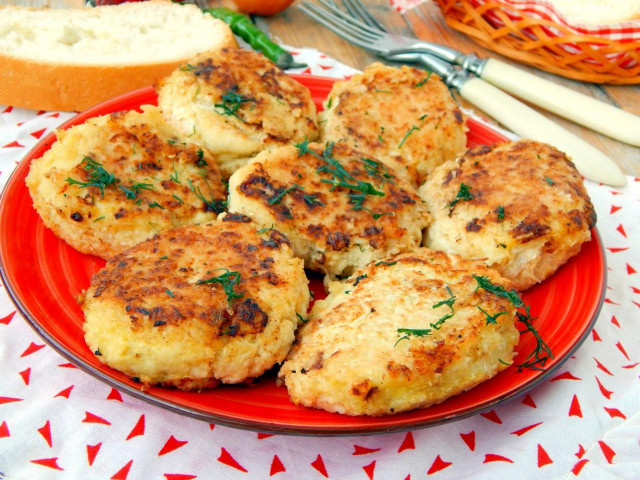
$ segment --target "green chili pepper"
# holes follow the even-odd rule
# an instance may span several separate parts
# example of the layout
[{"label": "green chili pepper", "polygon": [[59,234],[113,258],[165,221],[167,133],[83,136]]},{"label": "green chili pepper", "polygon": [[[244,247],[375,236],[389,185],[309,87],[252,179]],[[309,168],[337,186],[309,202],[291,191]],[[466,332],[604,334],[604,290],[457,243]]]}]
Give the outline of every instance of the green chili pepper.
[{"label": "green chili pepper", "polygon": [[295,63],[293,57],[289,52],[270,40],[266,34],[253,24],[249,17],[231,10],[223,7],[204,9],[203,12],[208,13],[214,17],[219,19],[228,24],[233,32],[247,42],[253,49],[261,52],[281,69],[305,67],[307,65]]}]

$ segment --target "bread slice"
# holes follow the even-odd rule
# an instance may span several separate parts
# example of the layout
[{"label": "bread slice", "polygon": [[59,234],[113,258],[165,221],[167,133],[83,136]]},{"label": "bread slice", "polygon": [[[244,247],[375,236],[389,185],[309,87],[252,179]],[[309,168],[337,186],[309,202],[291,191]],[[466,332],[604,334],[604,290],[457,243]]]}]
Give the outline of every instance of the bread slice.
[{"label": "bread slice", "polygon": [[225,23],[201,12],[195,5],[183,5],[161,0],[77,9],[34,9],[19,7],[0,7],[0,104],[26,108],[48,110],[80,111],[119,94],[153,84],[156,80],[168,74],[180,64],[202,51],[237,45],[231,30]]}]

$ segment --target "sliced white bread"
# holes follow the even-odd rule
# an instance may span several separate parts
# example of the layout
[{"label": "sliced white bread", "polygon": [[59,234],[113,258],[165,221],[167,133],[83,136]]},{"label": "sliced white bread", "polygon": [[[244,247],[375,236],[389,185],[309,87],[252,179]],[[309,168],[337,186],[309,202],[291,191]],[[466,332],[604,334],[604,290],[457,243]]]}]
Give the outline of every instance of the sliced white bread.
[{"label": "sliced white bread", "polygon": [[167,75],[180,64],[202,51],[237,45],[233,34],[225,23],[203,13],[193,5],[183,5],[161,0],[77,9],[34,9],[18,7],[0,8],[0,104],[42,110],[80,111],[112,97],[141,87],[153,85],[156,80]]}]

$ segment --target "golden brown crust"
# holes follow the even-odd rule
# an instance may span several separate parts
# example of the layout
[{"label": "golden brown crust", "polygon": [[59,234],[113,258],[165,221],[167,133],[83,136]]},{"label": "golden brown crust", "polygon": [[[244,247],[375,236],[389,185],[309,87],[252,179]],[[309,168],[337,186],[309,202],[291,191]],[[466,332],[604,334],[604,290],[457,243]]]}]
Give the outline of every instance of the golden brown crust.
[{"label": "golden brown crust", "polygon": [[159,104],[168,120],[180,131],[203,144],[217,156],[223,174],[229,176],[250,158],[263,150],[318,137],[315,106],[307,88],[285,74],[261,54],[251,51],[232,48],[225,48],[218,51],[208,52],[199,55],[177,69],[168,77],[158,82]]},{"label": "golden brown crust", "polygon": [[[297,322],[296,313],[305,314],[309,296],[301,261],[293,258],[287,240],[275,231],[259,235],[256,225],[244,216],[223,214],[218,221],[202,226],[187,226],[165,232],[114,257],[93,277],[82,301],[86,322],[84,327],[90,349],[100,352],[100,360],[139,379],[147,385],[158,382],[184,389],[198,389],[215,385],[218,381],[238,383],[258,375],[282,359],[290,347]],[[166,364],[174,364],[175,373],[168,374]],[[164,349],[172,353],[166,358]]]},{"label": "golden brown crust", "polygon": [[[86,123],[58,133],[59,139],[43,157],[33,161],[27,182],[35,207],[48,227],[79,251],[107,258],[165,229],[187,223],[212,221],[224,209],[227,193],[214,159],[209,152],[197,145],[181,141],[169,126],[165,124],[157,107],[145,106],[144,113],[124,112],[90,119]],[[104,186],[85,186],[92,183],[91,177],[98,167],[114,178]]]},{"label": "golden brown crust", "polygon": [[[230,180],[230,211],[237,211],[248,215],[265,227],[274,225],[291,239],[295,253],[305,259],[307,267],[333,275],[349,273],[358,267],[392,253],[410,250],[418,246],[422,228],[428,224],[429,218],[420,199],[411,187],[396,177],[386,166],[343,144],[325,145],[311,143],[285,147],[261,155],[237,172]],[[360,190],[332,184],[360,185]],[[340,171],[345,172],[338,175],[330,173]]]},{"label": "golden brown crust", "polygon": [[[590,238],[589,229],[595,225],[596,214],[579,174],[566,155],[551,146],[527,140],[498,145],[471,148],[459,161],[447,163],[438,168],[419,190],[435,219],[426,237],[426,246],[462,255],[468,258],[482,259],[513,281],[519,290],[523,290],[553,274],[557,268],[578,252],[582,243]],[[471,198],[465,197],[460,185],[465,185]]]},{"label": "golden brown crust", "polygon": [[322,115],[326,122],[322,124],[323,138],[330,141],[343,142],[384,162],[396,171],[398,175],[419,185],[434,168],[445,161],[454,159],[466,149],[466,129],[465,117],[438,76],[407,66],[395,68],[376,63],[366,68],[362,74],[356,75],[350,80],[336,83],[325,103],[325,110]]},{"label": "golden brown crust", "polygon": [[[293,403],[351,415],[384,415],[428,406],[469,389],[504,369],[512,360],[519,333],[514,326],[515,308],[510,302],[479,287],[473,275],[486,278],[496,285],[506,285],[505,279],[484,265],[437,251],[419,249],[413,252],[390,257],[358,271],[344,281],[330,283],[330,296],[315,303],[307,322],[297,331],[297,340],[280,370],[279,377],[286,384]],[[496,317],[489,322],[484,312]]]}]

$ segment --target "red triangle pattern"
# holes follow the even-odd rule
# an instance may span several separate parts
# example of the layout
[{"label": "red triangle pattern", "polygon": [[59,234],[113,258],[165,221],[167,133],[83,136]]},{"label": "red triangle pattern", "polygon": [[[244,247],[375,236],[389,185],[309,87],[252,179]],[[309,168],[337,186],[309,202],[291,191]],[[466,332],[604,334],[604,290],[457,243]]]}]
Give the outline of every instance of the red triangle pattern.
[{"label": "red triangle pattern", "polygon": [[627,369],[635,368],[638,364],[639,366],[640,362],[636,362],[636,363],[628,365],[625,365],[621,367]]},{"label": "red triangle pattern", "polygon": [[87,452],[87,457],[89,466],[92,466],[99,451],[101,447],[102,443],[101,442],[95,445],[88,445],[86,446]]},{"label": "red triangle pattern", "polygon": [[595,376],[598,386],[602,394],[608,399],[610,399],[613,393],[614,392],[610,391],[604,387],[597,376]]},{"label": "red triangle pattern", "polygon": [[592,332],[592,340],[595,342],[602,342],[602,340],[601,338],[595,329],[593,329]]},{"label": "red triangle pattern", "polygon": [[166,480],[191,480],[197,478],[197,476],[188,474],[174,474],[167,473],[163,474]]},{"label": "red triangle pattern", "polygon": [[398,454],[405,450],[410,449],[415,449],[415,445],[413,436],[411,432],[409,430],[406,435],[403,441],[398,450]]},{"label": "red triangle pattern", "polygon": [[538,422],[538,423],[527,426],[515,431],[511,432],[511,434],[519,436],[521,436],[531,430],[542,424],[544,422]]},{"label": "red triangle pattern", "polygon": [[607,374],[611,376],[613,376],[613,374],[600,362],[594,357],[593,357],[596,363],[597,368],[598,368]]},{"label": "red triangle pattern", "polygon": [[74,385],[72,385],[54,395],[54,399],[56,397],[63,397],[68,399],[72,390],[74,387]]},{"label": "red triangle pattern", "polygon": [[16,141],[14,141],[10,143],[3,146],[3,148],[24,147],[25,146]]},{"label": "red triangle pattern", "polygon": [[274,455],[271,465],[270,470],[270,476],[273,476],[278,473],[287,471],[286,470],[286,469],[277,455]]},{"label": "red triangle pattern", "polygon": [[545,450],[539,443],[537,447],[538,449],[537,455],[538,457],[538,468],[540,468],[549,464],[550,464],[554,463]]},{"label": "red triangle pattern", "polygon": [[0,113],[11,113],[13,109],[13,107],[12,106],[8,106],[1,112]]},{"label": "red triangle pattern", "polygon": [[210,430],[214,430],[215,426],[215,424],[211,423],[209,423]]},{"label": "red triangle pattern", "polygon": [[381,450],[379,449],[381,448],[374,448],[376,449],[364,447],[358,445],[354,445],[354,451],[351,455],[361,455],[373,453]]},{"label": "red triangle pattern", "polygon": [[329,478],[327,471],[322,458],[319,454],[316,459],[310,465],[326,478]]},{"label": "red triangle pattern", "polygon": [[627,238],[627,235],[623,225],[621,224],[619,224],[617,228],[616,226],[616,230],[624,237]]},{"label": "red triangle pattern", "polygon": [[471,431],[471,432],[464,434],[466,433],[460,433],[460,436],[465,443],[471,451],[475,451],[475,431]]},{"label": "red triangle pattern", "polygon": [[632,289],[633,293],[638,294],[640,294],[640,289],[632,286],[630,288]]},{"label": "red triangle pattern", "polygon": [[6,421],[3,421],[1,425],[0,423],[0,438],[10,437],[10,433]]},{"label": "red triangle pattern", "polygon": [[33,131],[30,135],[37,139],[40,139],[42,135],[46,130],[46,127],[34,132]]},{"label": "red triangle pattern", "polygon": [[577,477],[580,473],[585,464],[589,462],[589,460],[587,459],[582,459],[577,462],[574,466],[571,471]]},{"label": "red triangle pattern", "polygon": [[259,432],[257,433],[257,437],[259,440],[271,437],[274,435],[272,434],[265,433]]},{"label": "red triangle pattern", "polygon": [[483,417],[493,422],[498,424],[502,424],[502,421],[494,410],[485,413],[479,414]]},{"label": "red triangle pattern", "polygon": [[626,420],[627,418],[619,409],[615,408],[602,407],[607,411],[611,418],[615,418],[618,417]]},{"label": "red triangle pattern", "polygon": [[[189,441],[183,441],[177,440],[172,434],[170,437],[160,451],[159,450],[158,456],[164,455],[184,446]],[[138,422],[138,423],[142,422],[142,430],[144,434],[144,415],[142,415]],[[134,430],[136,429],[134,426]]]},{"label": "red triangle pattern", "polygon": [[569,411],[569,416],[576,416],[582,418],[582,413],[579,401],[577,397],[578,396],[574,394]]},{"label": "red triangle pattern", "polygon": [[438,455],[427,472],[427,475],[431,475],[444,469],[448,467],[453,463],[451,462],[447,462],[445,461]]},{"label": "red triangle pattern", "polygon": [[628,250],[630,248],[628,247],[607,247],[607,251],[608,250],[612,253],[617,253]]},{"label": "red triangle pattern", "polygon": [[612,214],[616,212],[622,208],[623,207],[619,206],[612,205],[610,210],[610,214]]},{"label": "red triangle pattern", "polygon": [[537,408],[537,406],[530,395],[528,393],[523,400],[522,403],[522,404],[526,405],[532,408]]},{"label": "red triangle pattern", "polygon": [[32,354],[36,352],[45,347],[45,345],[43,344],[39,345],[32,342],[27,348],[20,356],[20,357],[24,357]]},{"label": "red triangle pattern", "polygon": [[51,449],[52,447],[52,440],[50,426],[50,422],[48,419],[47,421],[44,426],[43,426],[37,430],[40,434],[45,440]]},{"label": "red triangle pattern", "polygon": [[31,370],[32,369],[28,368],[27,369],[20,372],[19,373],[19,374],[22,378],[25,384],[25,385],[29,385],[30,375]]},{"label": "red triangle pattern", "polygon": [[71,363],[66,363],[64,364],[59,364],[58,367],[64,368],[77,369],[78,367]]},{"label": "red triangle pattern", "polygon": [[630,360],[630,358],[622,345],[620,341],[619,340],[616,344],[616,346],[625,357],[629,362]]},{"label": "red triangle pattern", "polygon": [[217,460],[222,463],[246,473],[249,471],[246,469],[236,461],[226,449],[222,447],[221,449],[221,453]]},{"label": "red triangle pattern", "polygon": [[[139,417],[139,418],[136,424],[127,437],[126,440],[127,441],[137,436],[141,436],[144,435],[145,431],[145,416],[144,414]],[[165,446],[166,448],[166,443]]]},{"label": "red triangle pattern", "polygon": [[604,302],[608,304],[619,306],[620,304],[615,302],[608,298],[605,298]]},{"label": "red triangle pattern", "polygon": [[85,413],[85,417],[82,421],[82,423],[93,423],[98,424],[111,425],[111,423],[107,420],[87,411]]},{"label": "red triangle pattern", "polygon": [[0,404],[10,403],[13,402],[21,401],[24,400],[20,398],[6,397],[0,397]]},{"label": "red triangle pattern", "polygon": [[586,452],[586,451],[582,445],[580,443],[579,445],[579,449],[575,456],[580,459]]},{"label": "red triangle pattern", "polygon": [[550,382],[552,382],[560,380],[581,380],[581,378],[576,377],[573,375],[568,371],[567,371],[551,379]]},{"label": "red triangle pattern", "polygon": [[64,469],[60,467],[57,463],[58,459],[58,457],[54,457],[52,458],[47,458],[43,459],[31,460],[31,464],[32,463],[40,465],[45,466],[52,469],[63,471]]},{"label": "red triangle pattern", "polygon": [[0,318],[0,324],[9,325],[9,324],[16,313],[16,311],[13,312],[9,314],[4,317]]},{"label": "red triangle pattern", "polygon": [[483,463],[498,462],[500,461],[505,462],[512,463],[514,462],[510,459],[506,457],[500,455],[492,454],[486,454]]},{"label": "red triangle pattern", "polygon": [[126,464],[117,472],[112,476],[110,480],[126,480],[131,467],[133,462],[133,460],[131,460]]},{"label": "red triangle pattern", "polygon": [[637,272],[632,266],[627,263],[626,268],[627,266],[627,271],[628,275],[631,275],[637,273]]},{"label": "red triangle pattern", "polygon": [[119,391],[114,388],[113,387],[107,397],[107,400],[114,400],[116,401],[123,402],[122,396],[121,395]]},{"label": "red triangle pattern", "polygon": [[606,459],[609,464],[613,464],[613,458],[616,454],[616,452],[612,449],[603,441],[598,441],[598,443],[602,451],[602,452]]},{"label": "red triangle pattern", "polygon": [[620,325],[616,317],[614,316],[612,316],[611,321],[611,323],[618,327],[619,329],[620,327]]},{"label": "red triangle pattern", "polygon": [[376,463],[375,459],[374,461],[367,465],[362,467],[366,474],[369,479],[369,480],[373,480],[374,476],[374,472]]}]

